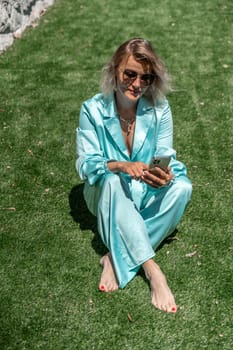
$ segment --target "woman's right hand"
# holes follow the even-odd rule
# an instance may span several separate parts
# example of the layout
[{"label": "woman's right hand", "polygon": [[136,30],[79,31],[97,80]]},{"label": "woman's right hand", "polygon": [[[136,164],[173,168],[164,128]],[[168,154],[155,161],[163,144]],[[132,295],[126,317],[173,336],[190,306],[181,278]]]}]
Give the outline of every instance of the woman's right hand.
[{"label": "woman's right hand", "polygon": [[108,162],[108,167],[110,171],[115,172],[123,172],[127,174],[132,178],[137,180],[141,180],[144,174],[144,170],[145,171],[149,169],[149,166],[146,164],[142,162],[133,162],[115,161],[113,162]]}]

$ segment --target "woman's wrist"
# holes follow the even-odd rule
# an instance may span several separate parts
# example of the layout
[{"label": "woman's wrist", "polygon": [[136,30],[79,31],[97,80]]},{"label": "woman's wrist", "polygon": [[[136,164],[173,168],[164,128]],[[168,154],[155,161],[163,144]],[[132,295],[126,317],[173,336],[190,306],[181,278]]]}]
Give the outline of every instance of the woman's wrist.
[{"label": "woman's wrist", "polygon": [[122,170],[122,163],[124,162],[119,161],[111,160],[107,162],[108,169],[113,172],[118,173],[116,172],[121,172]]}]

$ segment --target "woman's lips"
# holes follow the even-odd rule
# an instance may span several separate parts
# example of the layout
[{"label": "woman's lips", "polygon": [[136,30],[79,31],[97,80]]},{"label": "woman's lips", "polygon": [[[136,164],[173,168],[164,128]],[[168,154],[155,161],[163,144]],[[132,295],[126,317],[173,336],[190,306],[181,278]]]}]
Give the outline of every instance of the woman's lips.
[{"label": "woman's lips", "polygon": [[131,94],[135,96],[137,96],[141,94],[142,92],[142,90],[134,90],[128,89],[128,90],[130,93]]}]

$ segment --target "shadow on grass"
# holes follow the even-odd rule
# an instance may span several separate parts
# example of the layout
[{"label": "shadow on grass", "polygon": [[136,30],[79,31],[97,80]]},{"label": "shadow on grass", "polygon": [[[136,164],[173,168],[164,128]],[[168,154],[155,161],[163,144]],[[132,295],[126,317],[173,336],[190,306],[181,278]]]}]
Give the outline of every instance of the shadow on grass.
[{"label": "shadow on grass", "polygon": [[93,232],[94,236],[92,240],[92,246],[96,253],[102,256],[108,252],[102,241],[98,233],[97,226],[97,218],[91,214],[87,207],[86,203],[84,199],[83,192],[84,184],[78,184],[71,189],[69,196],[70,214],[75,222],[79,224],[79,226],[82,231],[89,230]]}]

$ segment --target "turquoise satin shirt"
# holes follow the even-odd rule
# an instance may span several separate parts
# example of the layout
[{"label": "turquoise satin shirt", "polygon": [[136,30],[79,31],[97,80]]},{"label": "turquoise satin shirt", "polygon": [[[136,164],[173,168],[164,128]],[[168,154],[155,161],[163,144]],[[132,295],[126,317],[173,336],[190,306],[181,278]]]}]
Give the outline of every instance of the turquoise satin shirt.
[{"label": "turquoise satin shirt", "polygon": [[76,163],[76,167],[82,180],[87,181],[91,185],[95,184],[105,174],[109,172],[107,162],[111,160],[124,161],[140,161],[149,164],[153,156],[158,155],[171,155],[173,158],[170,165],[174,174],[178,176],[182,173],[186,172],[183,164],[175,160],[176,153],[173,148],[173,125],[170,107],[166,99],[155,107],[142,96],[139,101],[136,116],[136,124],[132,152],[130,157],[123,138],[115,103],[114,94],[106,97],[102,94],[97,94],[92,98],[83,103],[80,114],[79,126],[77,129],[77,146],[78,158]]}]

